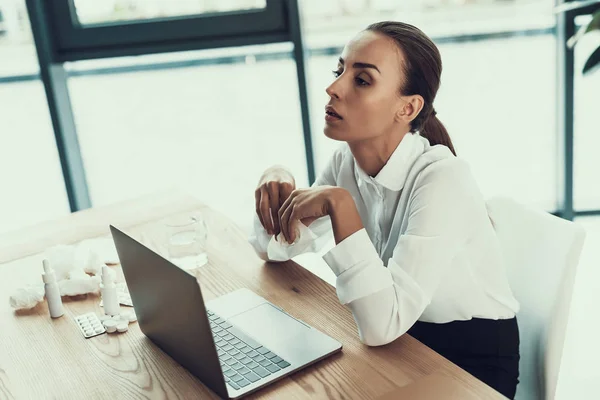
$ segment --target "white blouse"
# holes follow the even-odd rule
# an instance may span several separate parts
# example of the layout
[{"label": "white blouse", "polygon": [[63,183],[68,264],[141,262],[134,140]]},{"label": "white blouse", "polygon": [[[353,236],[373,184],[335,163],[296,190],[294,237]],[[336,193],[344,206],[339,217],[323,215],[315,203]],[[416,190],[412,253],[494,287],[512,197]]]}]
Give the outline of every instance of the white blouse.
[{"label": "white blouse", "polygon": [[[336,152],[314,185],[331,185],[345,188],[352,195],[365,228],[356,232],[338,244],[323,257],[337,277],[336,286],[339,300],[350,308],[357,324],[361,340],[368,345],[382,345],[392,341],[409,330],[416,321],[443,323],[474,318],[503,319],[513,318],[520,307],[510,289],[499,244],[487,212],[485,201],[466,162],[454,156],[445,145],[430,146],[429,141],[418,134],[409,133],[405,136],[388,161],[375,178],[368,176],[357,164],[347,144],[343,144]],[[321,218],[302,231],[295,243],[290,245],[267,234],[255,214],[254,232],[249,241],[264,260],[284,261],[308,251],[316,252],[333,237],[330,217]]]}]

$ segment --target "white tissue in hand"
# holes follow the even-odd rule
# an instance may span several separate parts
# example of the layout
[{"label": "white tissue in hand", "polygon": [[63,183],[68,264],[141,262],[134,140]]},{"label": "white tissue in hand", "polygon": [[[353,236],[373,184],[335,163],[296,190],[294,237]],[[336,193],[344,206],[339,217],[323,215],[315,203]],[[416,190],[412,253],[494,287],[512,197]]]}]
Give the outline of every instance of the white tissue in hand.
[{"label": "white tissue in hand", "polygon": [[267,250],[268,258],[273,261],[286,261],[290,259],[289,248],[291,246],[298,248],[305,248],[311,246],[316,238],[316,236],[308,227],[301,223],[297,224],[296,238],[294,243],[290,244],[286,242],[282,234],[272,237],[268,245]]},{"label": "white tissue in hand", "polygon": [[35,307],[38,303],[42,301],[44,297],[44,284],[39,284],[37,285],[29,285],[16,291],[11,295],[9,300],[11,307],[12,307],[18,310],[21,309],[29,309]]}]

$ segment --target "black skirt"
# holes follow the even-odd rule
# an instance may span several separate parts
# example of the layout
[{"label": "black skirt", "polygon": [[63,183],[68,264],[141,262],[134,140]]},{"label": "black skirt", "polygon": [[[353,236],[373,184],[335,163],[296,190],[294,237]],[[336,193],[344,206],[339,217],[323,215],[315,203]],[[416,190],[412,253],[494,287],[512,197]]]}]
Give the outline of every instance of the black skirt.
[{"label": "black skirt", "polygon": [[516,318],[501,320],[481,319],[476,318],[466,321],[455,321],[443,324],[429,323],[419,321],[407,332],[412,336],[510,399],[514,399],[519,375],[519,332]]}]

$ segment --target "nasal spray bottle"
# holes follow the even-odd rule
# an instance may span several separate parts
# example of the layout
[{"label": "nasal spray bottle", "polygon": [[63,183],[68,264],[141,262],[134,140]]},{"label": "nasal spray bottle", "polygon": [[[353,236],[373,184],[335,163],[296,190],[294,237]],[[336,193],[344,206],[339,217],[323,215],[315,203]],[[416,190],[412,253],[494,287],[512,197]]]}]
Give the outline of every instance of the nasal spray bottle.
[{"label": "nasal spray bottle", "polygon": [[61,296],[59,288],[56,279],[54,271],[51,267],[48,260],[44,259],[43,264],[44,274],[43,272],[42,277],[44,284],[44,289],[51,318],[56,318],[60,317],[64,314]]},{"label": "nasal spray bottle", "polygon": [[102,282],[100,285],[101,291],[104,310],[106,315],[114,316],[120,314],[120,309],[116,286],[111,277],[108,267],[105,264],[102,268]]}]

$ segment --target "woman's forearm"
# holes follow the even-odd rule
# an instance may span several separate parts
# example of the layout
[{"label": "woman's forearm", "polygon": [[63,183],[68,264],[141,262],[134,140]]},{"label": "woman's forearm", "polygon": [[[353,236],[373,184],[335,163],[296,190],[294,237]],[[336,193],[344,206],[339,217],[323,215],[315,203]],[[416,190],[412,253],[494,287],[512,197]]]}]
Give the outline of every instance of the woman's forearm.
[{"label": "woman's forearm", "polygon": [[332,227],[336,244],[338,244],[356,232],[364,228],[364,227],[353,198],[347,190],[338,187],[332,194],[329,201],[329,214],[331,219]]}]

